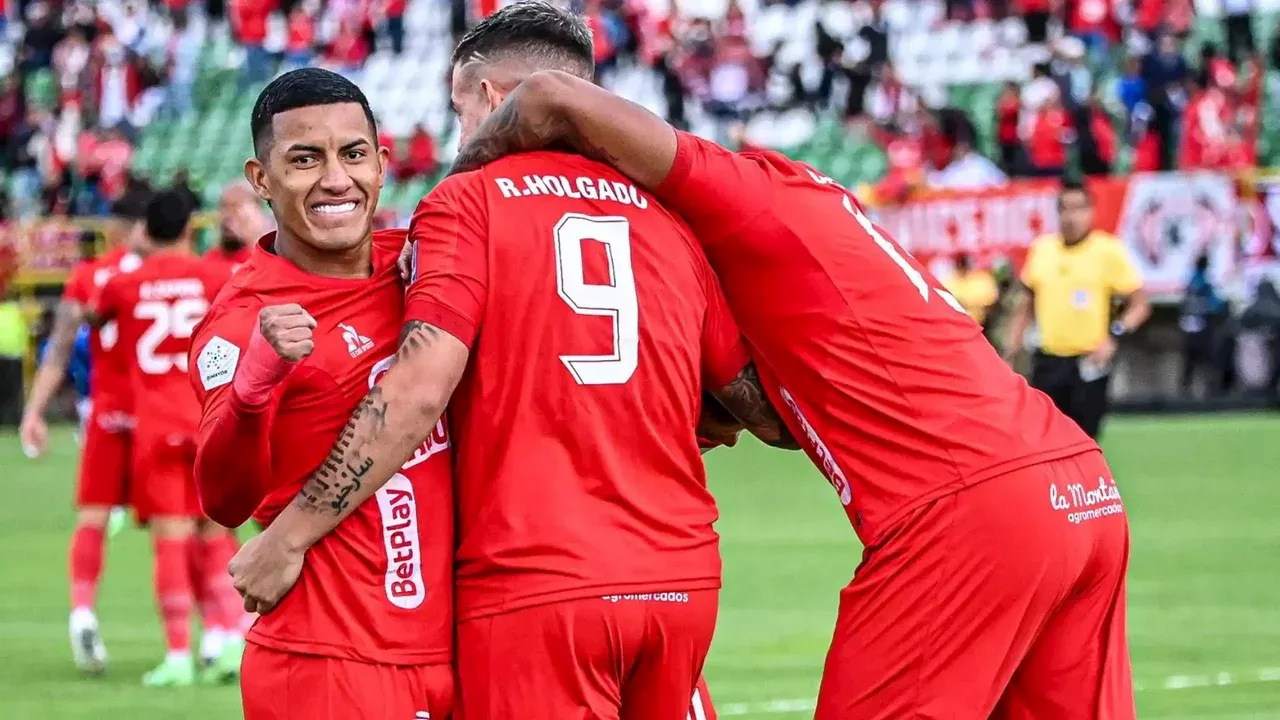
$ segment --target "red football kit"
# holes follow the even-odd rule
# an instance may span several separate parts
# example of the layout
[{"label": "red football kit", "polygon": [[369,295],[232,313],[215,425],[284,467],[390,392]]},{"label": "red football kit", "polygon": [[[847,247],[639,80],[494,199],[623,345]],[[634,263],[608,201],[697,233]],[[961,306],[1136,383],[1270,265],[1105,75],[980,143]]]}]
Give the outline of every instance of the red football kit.
[{"label": "red football kit", "polygon": [[[271,613],[259,617],[249,634],[241,682],[246,720],[381,718],[449,717],[452,704],[452,604],[453,506],[449,439],[443,419],[397,475],[308,551],[300,580]],[[202,500],[223,503],[238,496],[261,501],[253,515],[266,525],[295,497],[313,471],[322,464],[355,407],[393,360],[403,316],[405,294],[395,265],[406,235],[402,229],[374,233],[374,274],[368,279],[329,278],[308,273],[271,252],[274,234],[262,239],[262,249],[237,271],[194,336],[191,381],[203,405],[196,473]],[[264,306],[298,303],[316,320],[313,353],[294,367],[264,406],[250,406],[233,389],[233,380]]]},{"label": "red football kit", "polygon": [[405,318],[435,325],[471,348],[469,365],[451,400],[459,522],[457,559],[458,665],[463,712],[469,720],[522,718],[556,720],[571,717],[678,718],[686,714],[713,633],[721,571],[714,500],[708,491],[695,433],[702,388],[721,388],[748,363],[737,329],[728,314],[717,281],[684,224],[612,169],[577,156],[540,152],[511,157],[444,181],[418,207],[408,231],[415,247]]},{"label": "red football kit", "polygon": [[1119,494],[1096,445],[1000,359],[980,330],[923,266],[871,223],[851,195],[832,180],[774,153],[731,153],[714,144],[680,132],[676,161],[656,195],[689,222],[718,275],[770,397],[810,457],[834,487],[867,551],[852,583],[843,592],[839,619],[818,703],[817,718],[992,717],[1116,718],[1134,715],[1123,619],[1128,533]]},{"label": "red football kit", "polygon": [[98,297],[96,315],[103,320],[117,322],[119,344],[134,350],[134,361],[129,369],[129,390],[137,408],[132,451],[132,504],[140,522],[153,516],[196,517],[201,513],[192,479],[194,443],[200,408],[186,376],[191,332],[207,311],[211,300],[227,279],[226,271],[201,261],[197,256],[176,250],[160,250],[144,258],[134,272],[115,275],[107,281]]},{"label": "red football kit", "polygon": [[[132,429],[134,422],[129,370],[132,360],[132,345],[117,342],[119,336],[117,323],[111,322],[90,333],[90,411],[85,421],[85,440],[80,463],[76,494],[76,507],[125,505],[129,503]],[[73,268],[65,286],[63,297],[91,309],[97,295],[111,277],[134,270],[141,264],[141,258],[122,247],[114,247],[97,258],[79,263]]]}]

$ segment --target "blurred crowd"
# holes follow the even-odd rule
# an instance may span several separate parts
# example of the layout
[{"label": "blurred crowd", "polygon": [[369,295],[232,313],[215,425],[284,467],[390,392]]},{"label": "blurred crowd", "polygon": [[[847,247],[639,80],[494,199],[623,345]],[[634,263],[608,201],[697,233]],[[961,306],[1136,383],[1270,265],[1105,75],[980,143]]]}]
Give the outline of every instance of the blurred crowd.
[{"label": "blurred crowd", "polygon": [[[26,219],[48,215],[100,215],[135,182],[129,171],[138,131],[156,119],[181,120],[194,112],[199,62],[206,47],[218,48],[226,66],[238,69],[240,89],[264,82],[278,70],[319,63],[338,70],[357,70],[376,47],[395,54],[403,51],[405,0],[96,0],[30,0],[16,3],[0,1],[7,39],[0,50],[0,167],[6,180],[0,214]],[[397,160],[393,170],[399,178],[436,172],[435,141],[421,127],[409,138],[386,138]]]}]

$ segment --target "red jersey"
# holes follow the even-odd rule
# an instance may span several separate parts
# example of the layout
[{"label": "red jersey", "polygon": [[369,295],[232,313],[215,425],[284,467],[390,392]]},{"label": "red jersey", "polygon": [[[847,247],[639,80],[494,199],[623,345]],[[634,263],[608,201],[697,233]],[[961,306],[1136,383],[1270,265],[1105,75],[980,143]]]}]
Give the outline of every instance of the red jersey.
[{"label": "red jersey", "polygon": [[210,302],[227,279],[226,270],[203,261],[197,256],[170,250],[161,250],[144,258],[134,272],[115,275],[108,279],[97,300],[96,315],[103,320],[115,320],[118,326],[118,343],[135,351],[134,361],[129,369],[129,388],[137,407],[137,431],[174,437],[194,438],[199,418],[199,405],[187,379],[188,353],[192,331],[208,310]]},{"label": "red jersey", "polygon": [[206,261],[224,266],[228,274],[233,273],[252,256],[252,247],[247,245],[231,250],[220,245],[212,248],[202,256]]},{"label": "red jersey", "polygon": [[910,510],[933,499],[1018,468],[1097,448],[1080,429],[1005,364],[972,320],[921,264],[871,223],[851,195],[832,180],[775,153],[733,154],[713,143],[680,132],[677,158],[657,194],[689,221],[717,273],[770,396],[799,441],[837,491],[862,542],[870,546]]},{"label": "red jersey", "polygon": [[1067,158],[1066,148],[1067,136],[1071,130],[1070,119],[1065,110],[1056,107],[1041,109],[1036,117],[1032,132],[1027,143],[1027,153],[1032,163],[1039,168],[1059,168],[1065,165]]},{"label": "red jersey", "polygon": [[[307,273],[271,252],[274,233],[263,239],[260,250],[234,276],[194,335],[193,346],[197,360],[190,379],[203,405],[197,465],[197,484],[247,481],[243,473],[228,474],[227,468],[250,463],[269,485],[254,517],[268,525],[296,495],[312,472],[321,465],[355,408],[395,357],[403,315],[403,288],[395,265],[406,235],[402,229],[375,232],[374,271],[370,279],[328,278]],[[271,613],[259,617],[248,636],[253,643],[284,651],[396,665],[446,663],[451,661],[453,524],[452,480],[448,437],[443,419],[397,475],[308,550],[299,582]],[[269,410],[262,457],[232,457],[253,452],[254,438],[244,438],[243,445],[217,425],[238,403],[230,388],[234,372],[264,305],[299,304],[316,320],[314,352],[290,373],[274,394]]]},{"label": "red jersey", "polygon": [[451,334],[472,349],[468,367],[450,403],[450,421],[455,432],[459,535],[456,565],[459,620],[555,601],[605,595],[719,588],[720,570],[715,502],[707,488],[695,433],[702,388],[723,388],[748,362],[713,273],[684,224],[612,169],[577,156],[540,152],[518,155],[445,180],[418,206],[408,231],[416,246],[413,278],[406,299],[406,319],[427,322]]},{"label": "red jersey", "polygon": [[[90,397],[100,422],[127,428],[132,422],[133,402],[129,369],[133,363],[132,345],[117,343],[119,335],[117,322],[112,321],[90,332]],[[136,270],[141,263],[141,257],[118,245],[108,250],[99,257],[79,263],[72,270],[65,285],[63,297],[76,302],[91,309],[101,289],[112,276]]]}]

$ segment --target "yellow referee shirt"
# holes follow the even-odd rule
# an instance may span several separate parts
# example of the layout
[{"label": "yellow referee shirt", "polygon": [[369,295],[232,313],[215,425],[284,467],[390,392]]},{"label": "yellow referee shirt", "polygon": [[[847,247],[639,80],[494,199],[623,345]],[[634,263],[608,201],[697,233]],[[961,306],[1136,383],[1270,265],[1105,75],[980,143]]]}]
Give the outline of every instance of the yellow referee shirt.
[{"label": "yellow referee shirt", "polygon": [[945,289],[950,292],[973,319],[980,324],[984,323],[986,315],[991,306],[995,304],[999,295],[997,283],[991,273],[984,270],[974,270],[962,274],[958,272],[954,273],[942,282]]},{"label": "yellow referee shirt", "polygon": [[1043,351],[1047,354],[1066,357],[1088,354],[1101,346],[1108,334],[1114,298],[1138,291],[1142,285],[1140,274],[1124,245],[1110,233],[1094,230],[1082,241],[1071,247],[1066,246],[1059,234],[1049,235],[1037,239],[1030,248],[1021,273],[1021,281],[1034,292],[1034,312]]}]

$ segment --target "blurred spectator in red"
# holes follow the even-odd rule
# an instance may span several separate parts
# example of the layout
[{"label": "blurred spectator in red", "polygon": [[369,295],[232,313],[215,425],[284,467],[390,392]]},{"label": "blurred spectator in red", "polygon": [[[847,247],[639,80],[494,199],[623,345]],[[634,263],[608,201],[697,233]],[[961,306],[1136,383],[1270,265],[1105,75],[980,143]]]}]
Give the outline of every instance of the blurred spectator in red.
[{"label": "blurred spectator in red", "polygon": [[326,62],[342,71],[357,71],[364,63],[371,51],[367,29],[368,17],[362,4],[354,0],[349,0],[344,3],[331,3],[328,9],[337,25],[337,29],[326,50]]},{"label": "blurred spectator in red", "polygon": [[1014,175],[1020,165],[1021,145],[1018,132],[1020,114],[1022,105],[1017,82],[1006,82],[996,104],[996,139],[999,150],[1000,168],[1008,175]]},{"label": "blurred spectator in red", "polygon": [[1117,158],[1119,141],[1111,118],[1095,91],[1079,111],[1079,155],[1081,172],[1086,175],[1107,175],[1111,173]]},{"label": "blurred spectator in red", "polygon": [[1209,86],[1198,89],[1188,104],[1183,120],[1183,134],[1178,166],[1184,169],[1199,169],[1220,167],[1225,157],[1227,146],[1227,130],[1231,120],[1232,111],[1226,89],[1234,85],[1236,79],[1234,69],[1220,69],[1211,76]]},{"label": "blurred spectator in red", "polygon": [[979,153],[975,148],[977,133],[971,121],[963,111],[955,108],[944,108],[936,113],[936,132],[926,132],[925,137],[925,154],[927,162],[926,182],[929,187],[951,189],[981,189],[1004,186],[1009,178],[992,161]]},{"label": "blurred spectator in red", "polygon": [[93,62],[94,89],[97,111],[97,124],[101,127],[113,127],[130,121],[135,104],[144,89],[143,80],[138,64],[131,61],[128,52],[108,29],[99,35],[97,56]]},{"label": "blurred spectator in red", "polygon": [[870,128],[872,135],[884,149],[888,167],[886,174],[875,186],[875,196],[879,202],[900,202],[907,199],[912,189],[920,185],[924,180],[925,136],[936,134],[931,122],[911,133],[893,129]]},{"label": "blurred spectator in red", "polygon": [[109,200],[113,200],[121,196],[125,190],[129,181],[128,169],[132,155],[133,148],[121,132],[115,129],[107,129],[100,132],[97,139],[90,133],[85,133],[78,153],[81,171],[85,175],[98,175],[100,192]]},{"label": "blurred spectator in red", "polygon": [[296,69],[310,65],[314,57],[314,48],[316,40],[316,17],[315,4],[309,0],[296,3],[289,14],[287,22],[287,35],[284,58],[287,69]]},{"label": "blurred spectator in red", "polygon": [[586,22],[592,33],[596,78],[598,84],[602,77],[612,71],[615,65],[617,50],[607,26],[600,0],[588,0],[585,15]]},{"label": "blurred spectator in red", "polygon": [[276,0],[227,0],[227,9],[233,37],[245,50],[245,62],[241,80],[242,89],[256,83],[265,82],[270,72],[270,55],[265,47],[267,37],[269,16],[276,8]]},{"label": "blurred spectator in red", "polygon": [[406,10],[407,0],[375,0],[375,16],[380,20],[379,25],[383,28],[390,40],[393,53],[397,56],[403,54],[404,44],[404,15]]},{"label": "blurred spectator in red", "polygon": [[440,167],[436,157],[436,146],[433,138],[423,125],[418,125],[409,139],[406,156],[401,166],[402,178],[417,177],[424,178],[434,176]]},{"label": "blurred spectator in red", "polygon": [[1102,67],[1107,60],[1109,47],[1121,40],[1121,28],[1116,16],[1116,8],[1113,0],[1078,0],[1070,4],[1070,13],[1067,26],[1070,33],[1081,40],[1086,46],[1090,65],[1096,68]]},{"label": "blurred spectator in red", "polygon": [[399,155],[397,139],[384,127],[380,127],[378,133],[378,145],[388,151],[387,166],[386,170],[392,177],[398,177],[398,172],[401,166],[401,159]]},{"label": "blurred spectator in red", "polygon": [[1055,90],[1046,97],[1034,119],[1031,132],[1027,140],[1027,153],[1030,169],[1028,175],[1036,177],[1052,177],[1061,176],[1065,168],[1067,157],[1067,145],[1072,138],[1073,132],[1068,115],[1062,105],[1059,93]]}]

